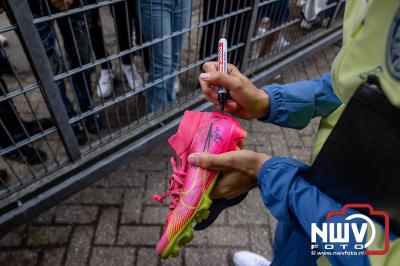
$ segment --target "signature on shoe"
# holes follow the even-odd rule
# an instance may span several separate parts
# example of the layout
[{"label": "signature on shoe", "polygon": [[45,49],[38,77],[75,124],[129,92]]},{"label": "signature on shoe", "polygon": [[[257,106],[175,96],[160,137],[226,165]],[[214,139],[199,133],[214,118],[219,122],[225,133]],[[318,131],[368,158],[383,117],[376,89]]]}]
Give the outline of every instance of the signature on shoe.
[{"label": "signature on shoe", "polygon": [[217,144],[223,141],[222,137],[220,135],[220,127],[216,126],[214,129],[213,124],[214,123],[211,123],[208,131],[205,143],[203,150],[203,152],[205,151],[209,151],[211,140],[216,144]]}]

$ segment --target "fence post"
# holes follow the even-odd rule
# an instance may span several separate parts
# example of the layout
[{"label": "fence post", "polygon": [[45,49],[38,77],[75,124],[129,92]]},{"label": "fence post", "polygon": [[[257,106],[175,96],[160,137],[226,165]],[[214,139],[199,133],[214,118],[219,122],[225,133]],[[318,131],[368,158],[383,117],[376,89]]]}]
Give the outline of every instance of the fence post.
[{"label": "fence post", "polygon": [[77,140],[72,128],[69,123],[69,119],[61,97],[59,89],[54,80],[52,70],[41,40],[38,32],[33,22],[33,16],[27,1],[25,0],[5,0],[11,21],[17,25],[17,32],[19,36],[19,39],[23,47],[32,69],[37,79],[41,86],[42,93],[45,99],[53,121],[57,128],[66,151],[71,161],[75,161],[79,159],[81,155]]},{"label": "fence post", "polygon": [[329,28],[334,20],[335,20],[343,3],[346,1],[344,0],[337,0],[334,13],[333,14],[330,18],[327,24],[328,29]]},{"label": "fence post", "polygon": [[249,28],[247,32],[247,36],[246,40],[245,49],[243,55],[243,59],[242,63],[240,67],[241,71],[244,71],[245,67],[246,69],[248,65],[248,59],[251,46],[251,40],[253,36],[257,18],[259,5],[260,0],[254,0],[253,2],[253,6],[252,11],[250,24]]}]

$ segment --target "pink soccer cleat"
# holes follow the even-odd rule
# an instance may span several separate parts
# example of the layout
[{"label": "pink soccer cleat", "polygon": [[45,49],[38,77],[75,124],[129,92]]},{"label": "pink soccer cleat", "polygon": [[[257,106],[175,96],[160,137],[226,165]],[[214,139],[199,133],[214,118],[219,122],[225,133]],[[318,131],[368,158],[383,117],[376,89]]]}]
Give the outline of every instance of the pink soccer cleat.
[{"label": "pink soccer cleat", "polygon": [[169,143],[175,151],[179,159],[171,158],[172,167],[174,171],[170,177],[169,184],[169,190],[161,196],[157,195],[153,195],[153,199],[161,203],[166,198],[171,196],[171,201],[169,205],[170,211],[166,219],[165,229],[157,245],[156,249],[162,258],[175,257],[179,254],[179,248],[189,243],[193,238],[193,232],[192,227],[194,222],[199,223],[208,217],[211,201],[209,196],[217,180],[218,172],[208,170],[189,164],[187,160],[189,154],[196,152],[206,152],[214,154],[218,154],[242,148],[243,144],[243,140],[246,135],[246,131],[242,128],[238,122],[229,116],[216,112],[198,112],[186,111],[181,122],[177,133],[169,139]]}]

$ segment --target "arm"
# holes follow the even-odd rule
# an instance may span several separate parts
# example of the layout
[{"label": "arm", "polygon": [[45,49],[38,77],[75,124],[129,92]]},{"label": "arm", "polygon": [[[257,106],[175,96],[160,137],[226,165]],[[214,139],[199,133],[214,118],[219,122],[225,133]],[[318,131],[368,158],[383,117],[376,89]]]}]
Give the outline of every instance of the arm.
[{"label": "arm", "polygon": [[324,74],[321,78],[282,85],[274,84],[259,89],[244,75],[233,65],[228,64],[228,74],[218,72],[218,62],[208,62],[203,65],[204,72],[199,76],[199,80],[205,99],[209,101],[219,108],[219,103],[216,88],[223,87],[227,89],[229,93],[229,97],[225,103],[225,110],[237,117],[244,119],[253,119],[255,118],[282,126],[299,129],[304,127],[309,123],[310,119],[316,116],[326,116],[336,109],[341,103],[334,93],[332,87],[330,74]]},{"label": "arm", "polygon": [[[303,178],[309,167],[301,162],[288,158],[277,157],[273,157],[265,162],[261,168],[257,179],[257,183],[263,200],[265,205],[278,220],[278,221],[289,225],[297,231],[305,233],[311,239],[311,223],[316,223],[319,225],[326,221],[326,216],[330,211],[342,209],[342,205],[321,192],[318,188],[306,182]],[[332,265],[370,265],[370,260],[368,256],[326,255]],[[335,251],[339,252],[344,250],[339,245],[331,250],[324,250],[324,245],[317,236],[318,249],[321,251]],[[343,222],[345,217],[341,216],[333,216],[332,221],[337,222]],[[353,246],[356,242],[351,236],[349,246]],[[391,249],[389,253],[395,254],[395,250]],[[347,213],[356,213],[353,209]],[[361,223],[357,218],[354,222]],[[360,223],[357,228],[362,228]],[[378,225],[376,230],[381,230]],[[311,240],[310,241],[310,252],[311,250]],[[345,250],[350,251],[350,249]]]},{"label": "arm", "polygon": [[283,85],[273,84],[262,88],[269,96],[269,114],[266,119],[262,119],[260,120],[281,126],[299,129],[304,128],[312,118],[319,116],[327,116],[339,106],[340,106],[341,102],[336,96],[333,91],[330,74],[326,73],[317,79],[311,80],[307,80]]}]

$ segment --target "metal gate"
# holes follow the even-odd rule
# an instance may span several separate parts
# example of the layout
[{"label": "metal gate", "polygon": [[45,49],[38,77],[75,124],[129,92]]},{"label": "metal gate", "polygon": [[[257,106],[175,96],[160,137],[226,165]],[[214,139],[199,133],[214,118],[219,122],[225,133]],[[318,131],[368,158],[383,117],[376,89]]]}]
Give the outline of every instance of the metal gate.
[{"label": "metal gate", "polygon": [[6,11],[0,15],[0,34],[9,38],[9,44],[1,43],[0,50],[0,156],[0,236],[16,225],[24,222],[94,181],[126,160],[134,160],[136,155],[174,131],[185,109],[206,110],[212,106],[202,100],[197,79],[204,62],[216,59],[216,42],[224,35],[229,41],[228,50],[229,62],[235,64],[258,85],[264,84],[282,69],[327,45],[341,39],[341,17],[344,1],[330,1],[313,22],[303,21],[301,10],[306,1],[297,0],[159,0],[3,0],[1,8]]}]

